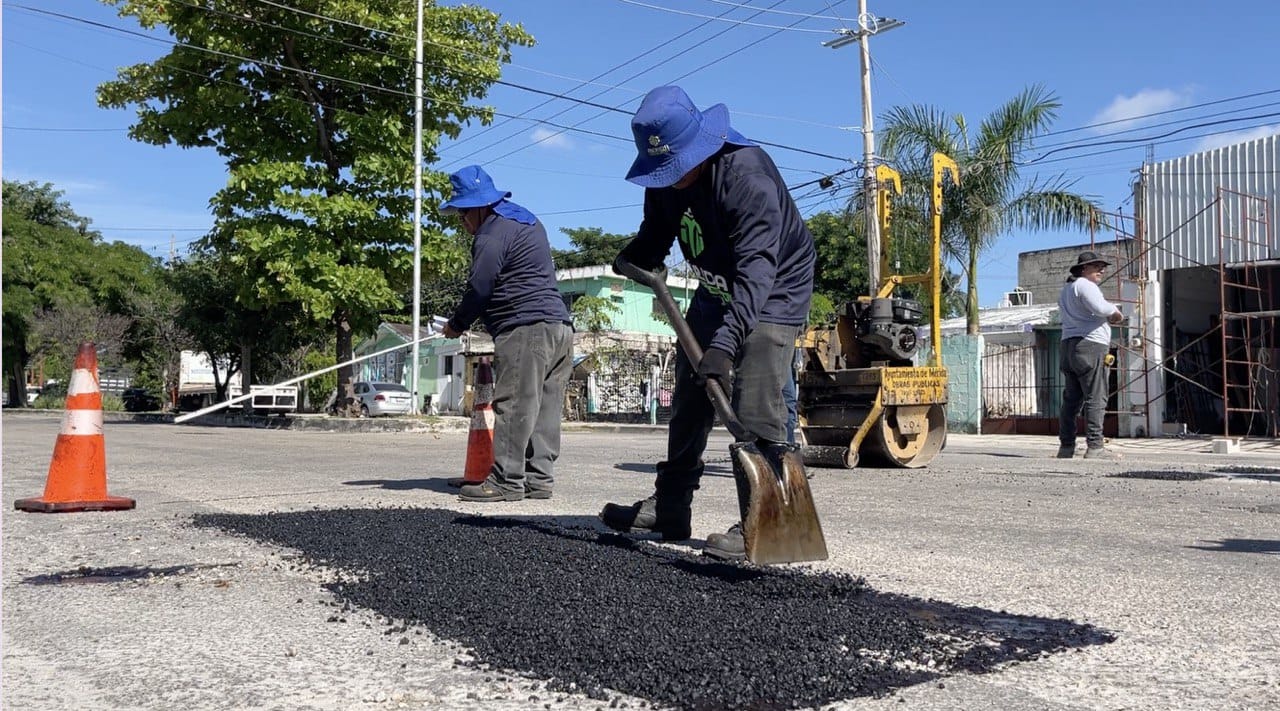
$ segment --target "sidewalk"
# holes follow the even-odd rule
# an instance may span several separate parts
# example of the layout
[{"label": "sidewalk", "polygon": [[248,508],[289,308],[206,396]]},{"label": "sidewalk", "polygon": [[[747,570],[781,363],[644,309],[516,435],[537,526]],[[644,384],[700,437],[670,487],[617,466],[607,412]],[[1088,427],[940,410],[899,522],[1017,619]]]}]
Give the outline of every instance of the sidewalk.
[{"label": "sidewalk", "polygon": [[[1193,435],[1195,436],[1155,438],[1113,438],[1107,440],[1107,445],[1120,451],[1147,452],[1185,452],[1212,453],[1212,441],[1221,437]],[[948,437],[948,445],[970,445],[977,446],[981,443],[989,446],[993,444],[1002,447],[1033,449],[1048,451],[1058,448],[1057,436],[1047,435],[976,435],[950,433]],[[1280,467],[1280,440],[1270,439],[1240,439],[1240,451],[1246,453],[1274,453]],[[1227,459],[1232,455],[1219,455]]]},{"label": "sidewalk", "polygon": [[[341,418],[315,413],[257,416],[221,412],[210,414],[185,424],[200,426],[301,430],[320,432],[463,432],[470,430],[470,418],[459,416],[384,417],[378,418]],[[1211,453],[1214,436],[1189,435],[1182,437],[1109,439],[1108,444],[1121,451],[1146,452],[1186,452]],[[1057,438],[1050,435],[1019,435],[997,434],[977,435],[950,433],[947,444],[966,448],[995,446],[999,448],[1049,450],[1057,448]],[[666,433],[667,425],[566,421],[561,424],[563,432],[631,433]],[[174,414],[163,413],[103,412],[105,422],[147,422],[173,424]],[[1280,439],[1240,439],[1240,451],[1246,453],[1275,454],[1280,466]],[[17,408],[3,410],[3,417],[61,415],[61,411]]]}]

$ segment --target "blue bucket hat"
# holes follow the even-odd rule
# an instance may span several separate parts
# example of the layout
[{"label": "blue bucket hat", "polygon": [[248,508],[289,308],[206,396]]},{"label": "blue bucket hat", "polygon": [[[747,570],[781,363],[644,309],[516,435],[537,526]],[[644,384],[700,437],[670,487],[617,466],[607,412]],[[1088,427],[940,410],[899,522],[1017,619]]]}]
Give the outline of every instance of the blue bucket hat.
[{"label": "blue bucket hat", "polygon": [[442,214],[452,214],[459,210],[492,205],[512,196],[510,192],[503,192],[496,189],[491,178],[483,169],[476,165],[469,165],[450,175],[450,180],[453,190],[453,197],[439,206]]},{"label": "blue bucket hat", "polygon": [[697,165],[717,152],[726,143],[738,145],[756,145],[730,127],[728,108],[723,104],[717,104],[700,113],[684,91],[676,86],[663,86],[652,90],[646,95],[632,120],[631,124],[638,155],[626,176],[626,180],[648,188],[662,188],[672,186]]}]

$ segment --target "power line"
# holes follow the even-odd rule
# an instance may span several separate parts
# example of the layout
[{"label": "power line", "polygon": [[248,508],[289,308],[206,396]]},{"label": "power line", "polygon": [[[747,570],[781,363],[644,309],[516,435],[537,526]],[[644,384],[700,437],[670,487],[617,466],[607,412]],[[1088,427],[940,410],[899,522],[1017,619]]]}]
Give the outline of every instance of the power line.
[{"label": "power line", "polygon": [[[176,40],[169,40],[87,19],[19,4],[12,4],[16,8],[69,20],[154,41],[187,48],[219,56],[271,67],[278,71],[289,71],[299,74],[327,80],[347,83],[362,88],[407,97],[413,95],[409,92],[315,71],[291,67],[271,60],[255,59]],[[630,112],[619,108],[578,99],[562,94],[497,80],[498,84],[623,114],[630,116]],[[571,126],[564,126],[547,121],[503,114],[495,111],[495,115],[506,116],[510,118],[527,120],[565,130],[631,143],[633,139]],[[299,30],[245,18],[239,17],[275,28],[337,42],[342,45],[375,52],[394,58],[408,58],[366,48]],[[840,160],[843,158],[804,149],[758,141],[763,144],[797,152]],[[383,31],[300,10],[304,14],[343,24],[351,25],[371,31]],[[431,96],[432,101],[465,109],[465,104]],[[266,4],[286,9],[294,9],[268,0],[258,0]],[[180,2],[178,4],[195,9],[209,9]],[[209,10],[226,15],[225,11]]]},{"label": "power line", "polygon": [[[678,77],[672,81],[678,81],[707,67],[717,63],[765,40],[777,35],[781,30],[777,30],[742,46]],[[846,157],[836,156],[810,151],[780,144],[772,143],[755,139],[751,139],[757,143],[786,150],[808,154],[840,161],[844,162],[848,160]],[[661,62],[631,76],[627,80],[635,78],[692,50],[694,47],[689,47]],[[498,161],[555,136],[547,136],[531,144],[527,144],[502,155],[497,158]],[[486,149],[497,145],[503,141],[499,141],[483,148],[478,151],[474,151],[463,158],[454,161],[455,164],[461,161],[474,156]],[[588,121],[593,120],[604,114],[596,114],[580,121],[574,125],[579,126]],[[727,28],[715,34],[709,39],[714,39],[728,32],[734,28]],[[778,0],[767,8],[758,8],[761,12],[766,9],[771,9],[783,3],[783,0]],[[568,110],[567,108],[553,115],[557,116]],[[515,133],[507,137],[508,139],[514,137]],[[845,0],[837,0],[837,5]],[[761,13],[757,12],[753,17]],[[629,115],[631,112],[624,112]],[[707,23],[703,23],[699,28]]]},{"label": "power line", "polygon": [[1079,149],[1118,144],[1149,143],[1192,129],[1265,118],[1270,118],[1280,116],[1280,112],[1269,113],[1201,123],[1182,127],[1159,135],[1125,139],[1116,139],[1056,148],[1033,159],[1016,164],[1023,166],[1030,165],[1042,161],[1049,156],[1062,151]]},{"label": "power line", "polygon": [[831,35],[832,31],[801,28],[790,26],[782,26],[727,19],[725,18],[678,10],[671,8],[640,2],[636,0],[618,0],[621,2],[674,14],[689,16],[732,23],[736,25],[758,27],[779,30],[786,30],[818,34]]}]

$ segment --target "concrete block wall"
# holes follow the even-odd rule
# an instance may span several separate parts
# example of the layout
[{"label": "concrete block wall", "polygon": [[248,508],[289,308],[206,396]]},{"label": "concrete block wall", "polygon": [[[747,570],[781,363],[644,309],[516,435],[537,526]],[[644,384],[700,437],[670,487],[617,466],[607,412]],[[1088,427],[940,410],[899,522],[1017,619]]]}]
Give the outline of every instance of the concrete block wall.
[{"label": "concrete block wall", "polygon": [[948,402],[947,409],[948,431],[969,434],[981,434],[982,409],[981,366],[984,347],[982,335],[959,334],[942,337],[942,363],[948,370]]}]

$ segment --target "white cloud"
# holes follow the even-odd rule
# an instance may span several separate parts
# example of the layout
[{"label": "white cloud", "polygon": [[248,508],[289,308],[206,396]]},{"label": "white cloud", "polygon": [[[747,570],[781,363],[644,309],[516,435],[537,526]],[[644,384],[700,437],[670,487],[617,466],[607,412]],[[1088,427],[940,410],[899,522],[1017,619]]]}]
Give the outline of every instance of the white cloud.
[{"label": "white cloud", "polygon": [[571,140],[563,132],[549,129],[540,126],[534,129],[530,137],[540,147],[568,150],[575,148],[575,143]]},{"label": "white cloud", "polygon": [[1159,112],[1184,106],[1190,103],[1190,90],[1181,91],[1169,89],[1143,89],[1131,96],[1118,95],[1111,103],[1096,114],[1088,123],[1093,124],[1108,124],[1094,129],[1099,133],[1107,133],[1132,127],[1145,122],[1144,117]]},{"label": "white cloud", "polygon": [[1280,135],[1280,123],[1275,125],[1263,126],[1202,137],[1193,152],[1206,151],[1273,135]]}]

